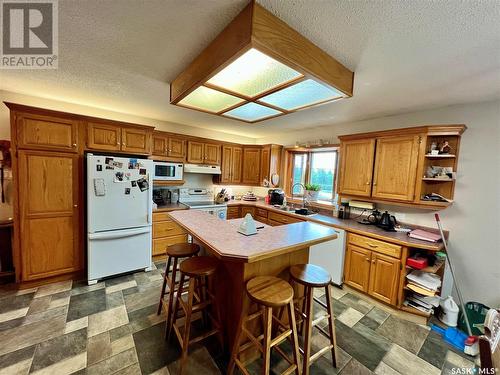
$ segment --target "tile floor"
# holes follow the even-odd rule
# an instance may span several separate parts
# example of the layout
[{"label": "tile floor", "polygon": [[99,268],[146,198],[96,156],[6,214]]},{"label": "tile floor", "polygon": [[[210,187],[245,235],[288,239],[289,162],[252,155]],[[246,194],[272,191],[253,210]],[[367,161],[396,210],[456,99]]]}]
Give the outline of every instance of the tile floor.
[{"label": "tile floor", "polygon": [[[13,291],[0,288],[0,374],[153,374],[176,374],[180,349],[174,337],[169,344],[163,340],[164,315],[157,316],[156,311],[165,263],[157,263],[156,268],[148,273],[141,272],[110,279],[88,287],[84,282],[62,282],[20,291]],[[332,368],[328,355],[316,362],[311,369],[311,374],[388,374],[451,374],[453,368],[471,368],[474,359],[452,349],[427,327],[404,321],[365,300],[338,288],[333,288],[333,306],[335,311],[339,362],[337,369]],[[188,374],[224,374],[228,359],[220,354],[214,341],[194,347],[190,354]],[[273,356],[273,374],[286,366],[281,358]],[[325,338],[318,334],[313,337],[313,348],[324,346]],[[259,361],[249,367],[251,373],[259,373]],[[317,297],[324,300],[325,296],[318,292]]]}]

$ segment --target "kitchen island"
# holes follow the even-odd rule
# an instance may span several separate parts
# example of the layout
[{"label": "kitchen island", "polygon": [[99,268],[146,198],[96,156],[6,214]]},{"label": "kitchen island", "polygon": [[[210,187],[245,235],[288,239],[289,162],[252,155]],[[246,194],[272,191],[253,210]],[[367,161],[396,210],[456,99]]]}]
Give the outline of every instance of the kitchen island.
[{"label": "kitchen island", "polygon": [[291,265],[308,263],[310,246],[335,239],[337,235],[334,229],[311,222],[302,222],[277,227],[273,227],[262,224],[263,228],[258,230],[258,234],[246,236],[237,232],[238,226],[242,219],[224,221],[206,213],[194,210],[169,212],[170,217],[193,237],[194,241],[200,244],[208,255],[215,256],[221,261],[216,277],[217,302],[220,307],[225,338],[229,349],[233,342],[241,312],[243,302],[246,297],[245,284],[251,278],[262,275],[275,276],[288,280],[288,269]]}]

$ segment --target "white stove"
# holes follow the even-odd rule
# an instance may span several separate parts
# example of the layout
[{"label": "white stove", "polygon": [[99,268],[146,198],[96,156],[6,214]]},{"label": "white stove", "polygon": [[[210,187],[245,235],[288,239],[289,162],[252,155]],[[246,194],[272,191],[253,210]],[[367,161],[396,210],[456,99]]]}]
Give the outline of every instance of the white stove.
[{"label": "white stove", "polygon": [[227,215],[227,206],[225,203],[219,204],[215,203],[214,198],[214,194],[213,190],[209,189],[201,188],[181,188],[179,196],[179,202],[189,206],[190,209],[194,209],[203,211],[216,216],[221,219],[225,220]]}]

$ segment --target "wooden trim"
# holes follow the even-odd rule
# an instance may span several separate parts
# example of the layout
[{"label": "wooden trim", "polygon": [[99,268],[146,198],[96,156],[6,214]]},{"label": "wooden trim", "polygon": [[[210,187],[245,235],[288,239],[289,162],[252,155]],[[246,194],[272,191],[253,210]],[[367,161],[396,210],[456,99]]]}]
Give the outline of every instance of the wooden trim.
[{"label": "wooden trim", "polygon": [[396,136],[425,133],[429,135],[461,135],[467,129],[466,125],[460,124],[456,125],[429,125],[410,127],[393,129],[380,131],[368,132],[337,136],[341,141],[366,138],[374,138],[381,137]]},{"label": "wooden trim", "polygon": [[36,107],[23,105],[18,103],[6,102],[4,100],[4,104],[11,110],[14,111],[30,113],[34,114],[58,117],[89,122],[96,122],[104,124],[115,125],[124,127],[128,127],[149,129],[153,130],[154,126],[150,126],[115,120],[72,113],[59,111]]}]

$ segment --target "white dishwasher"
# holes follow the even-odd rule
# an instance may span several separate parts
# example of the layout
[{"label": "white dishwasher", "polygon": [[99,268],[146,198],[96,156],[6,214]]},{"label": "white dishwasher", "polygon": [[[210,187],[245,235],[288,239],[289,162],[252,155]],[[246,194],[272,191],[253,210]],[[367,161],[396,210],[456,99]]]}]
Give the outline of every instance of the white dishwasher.
[{"label": "white dishwasher", "polygon": [[343,275],[345,252],[345,230],[335,228],[338,237],[336,239],[311,246],[309,256],[309,263],[315,264],[324,268],[331,274],[333,283],[339,286],[341,286],[343,282]]}]

